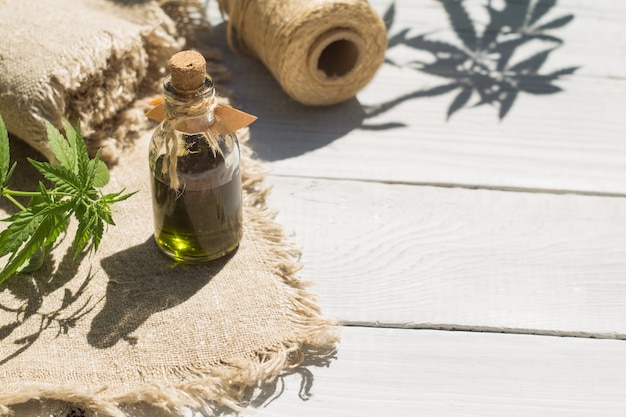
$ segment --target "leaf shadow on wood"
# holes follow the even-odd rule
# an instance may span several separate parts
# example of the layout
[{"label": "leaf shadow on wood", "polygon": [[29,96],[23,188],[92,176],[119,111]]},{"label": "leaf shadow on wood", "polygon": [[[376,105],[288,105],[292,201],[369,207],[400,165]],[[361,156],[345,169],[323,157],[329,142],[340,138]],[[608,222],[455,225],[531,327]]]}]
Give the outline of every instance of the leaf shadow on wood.
[{"label": "leaf shadow on wood", "polygon": [[[542,68],[551,53],[564,44],[563,40],[550,32],[565,26],[573,20],[574,16],[570,14],[554,18],[548,14],[556,5],[556,0],[504,0],[498,7],[490,0],[483,5],[490,21],[482,28],[473,20],[464,0],[437,0],[444,10],[457,41],[441,41],[431,34],[411,36],[409,29],[404,29],[389,38],[388,49],[401,45],[431,55],[429,59],[416,60],[403,65],[387,59],[388,65],[405,66],[432,75],[448,79],[449,83],[439,87],[442,94],[458,90],[447,111],[447,119],[462,108],[491,105],[498,109],[498,116],[501,121],[509,112],[520,93],[546,96],[563,90],[553,83],[564,76],[573,74],[579,67],[573,66],[542,74]],[[378,106],[382,108],[389,108],[409,99],[421,97],[419,91]],[[389,29],[393,26],[396,11],[393,3],[384,15]],[[529,56],[525,49],[531,44],[534,50]],[[471,97],[477,97],[477,101],[470,106]]]},{"label": "leaf shadow on wood", "polygon": [[[266,68],[256,59],[236,56],[228,49],[222,49],[225,61],[237,83],[234,99],[244,110],[255,114],[260,119],[251,126],[251,145],[260,159],[268,161],[283,160],[322,148],[356,129],[376,131],[405,127],[405,121],[392,121],[378,124],[372,123],[373,119],[410,100],[455,94],[446,112],[446,120],[462,109],[487,105],[496,107],[500,121],[508,115],[520,94],[549,95],[563,91],[555,82],[576,72],[579,67],[573,66],[547,72],[543,72],[544,65],[550,55],[564,44],[564,40],[554,35],[553,31],[564,27],[575,18],[572,14],[553,17],[557,0],[502,0],[500,6],[490,0],[484,0],[483,6],[461,0],[432,0],[439,3],[445,12],[455,40],[441,41],[428,34],[412,35],[412,28],[404,28],[394,33],[393,29],[397,8],[393,2],[382,16],[388,31],[388,50],[402,45],[416,52],[416,57],[427,55],[429,59],[398,63],[387,57],[385,65],[404,67],[446,79],[446,83],[411,91],[385,102],[363,105],[355,98],[332,106],[318,107],[304,106],[289,98]],[[473,19],[468,7],[483,7],[490,19],[482,28]],[[217,45],[226,45],[225,26],[221,24],[214,28],[212,42]],[[531,44],[535,45],[535,52],[518,58],[528,52],[525,48]],[[446,27],[440,30],[450,32]]]}]

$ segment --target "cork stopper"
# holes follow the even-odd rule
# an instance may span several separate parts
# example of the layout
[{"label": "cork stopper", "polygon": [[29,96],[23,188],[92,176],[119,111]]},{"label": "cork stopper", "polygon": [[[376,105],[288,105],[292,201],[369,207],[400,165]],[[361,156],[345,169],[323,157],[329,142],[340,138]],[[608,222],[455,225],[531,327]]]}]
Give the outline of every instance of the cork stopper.
[{"label": "cork stopper", "polygon": [[179,52],[173,55],[168,62],[172,81],[172,85],[176,90],[183,91],[191,91],[196,90],[203,86],[206,75],[206,61],[202,55],[195,51],[188,50]]}]

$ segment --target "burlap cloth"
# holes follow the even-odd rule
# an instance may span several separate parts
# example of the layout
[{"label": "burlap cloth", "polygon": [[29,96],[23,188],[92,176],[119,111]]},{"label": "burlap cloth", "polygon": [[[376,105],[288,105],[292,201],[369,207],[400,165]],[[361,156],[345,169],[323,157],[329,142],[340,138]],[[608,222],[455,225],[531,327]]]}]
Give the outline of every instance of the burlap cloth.
[{"label": "burlap cloth", "polygon": [[[73,122],[81,121],[84,135],[91,150],[102,148],[102,160],[115,163],[125,145],[129,144],[144,127],[142,113],[131,105],[139,96],[158,91],[167,58],[184,46],[185,40],[177,28],[190,22],[179,10],[185,3],[196,3],[192,0],[44,0],[0,0],[0,111],[10,132],[31,144],[48,158],[52,155],[47,145],[43,121],[48,120],[59,129],[63,129],[63,117]],[[165,10],[176,16],[177,22],[169,17]]]},{"label": "burlap cloth", "polygon": [[[135,405],[144,403],[163,410],[178,410],[182,407],[202,408],[209,413],[221,407],[237,409],[276,385],[271,382],[309,360],[329,360],[338,337],[331,322],[322,317],[314,299],[296,275],[300,267],[296,258],[299,252],[286,241],[265,202],[268,190],[263,184],[264,175],[260,163],[252,158],[250,149],[246,144],[247,132],[239,132],[242,143],[245,233],[239,249],[231,256],[213,263],[197,265],[175,264],[160,253],[152,237],[153,230],[147,152],[151,132],[146,132],[119,156],[119,162],[111,171],[111,182],[105,191],[138,190],[138,194],[114,207],[115,226],[108,229],[97,254],[83,256],[75,262],[68,253],[71,235],[62,240],[39,272],[14,277],[0,287],[0,415],[16,411],[36,400],[52,400],[79,406],[89,415],[125,416]],[[33,187],[38,179],[22,156],[30,150],[12,141],[13,158],[20,164],[11,184],[14,188]],[[0,201],[0,218],[15,210],[7,201]],[[10,86],[13,95],[19,86]],[[86,20],[85,27],[97,23]]]}]

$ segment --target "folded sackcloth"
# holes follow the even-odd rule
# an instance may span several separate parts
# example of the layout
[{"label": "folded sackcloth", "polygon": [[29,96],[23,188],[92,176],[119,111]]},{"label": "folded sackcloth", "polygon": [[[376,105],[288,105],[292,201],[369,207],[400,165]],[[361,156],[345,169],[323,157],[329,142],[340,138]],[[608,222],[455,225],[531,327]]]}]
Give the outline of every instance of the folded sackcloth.
[{"label": "folded sackcloth", "polygon": [[[168,58],[184,46],[184,37],[179,35],[175,22],[162,8],[163,2],[134,0],[0,0],[0,112],[11,134],[27,142],[49,159],[53,157],[47,142],[43,121],[47,120],[62,130],[64,117],[74,124],[80,121],[84,137],[91,152],[102,146],[102,159],[110,163],[115,162],[124,146],[131,142],[135,132],[144,128],[145,120],[142,109],[132,105],[137,99],[158,92]],[[170,11],[173,3],[187,3],[181,0],[168,2]]]}]

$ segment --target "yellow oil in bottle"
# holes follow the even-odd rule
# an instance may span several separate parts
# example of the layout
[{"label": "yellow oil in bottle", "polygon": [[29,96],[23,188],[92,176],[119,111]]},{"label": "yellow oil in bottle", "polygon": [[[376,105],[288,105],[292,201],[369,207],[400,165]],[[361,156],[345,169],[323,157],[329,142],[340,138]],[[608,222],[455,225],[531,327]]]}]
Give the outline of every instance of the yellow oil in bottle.
[{"label": "yellow oil in bottle", "polygon": [[238,245],[242,236],[241,177],[238,165],[229,170],[221,154],[215,155],[207,145],[202,143],[201,134],[196,144],[187,139],[191,146],[205,148],[200,150],[196,149],[178,158],[179,175],[180,185],[179,189],[172,189],[167,176],[161,173],[163,155],[157,160],[156,169],[152,173],[152,188],[155,231],[155,238],[160,248],[168,255],[178,261],[203,262],[219,258],[234,250]]}]

